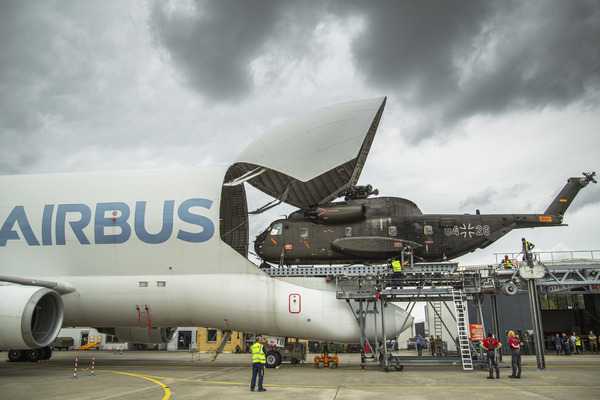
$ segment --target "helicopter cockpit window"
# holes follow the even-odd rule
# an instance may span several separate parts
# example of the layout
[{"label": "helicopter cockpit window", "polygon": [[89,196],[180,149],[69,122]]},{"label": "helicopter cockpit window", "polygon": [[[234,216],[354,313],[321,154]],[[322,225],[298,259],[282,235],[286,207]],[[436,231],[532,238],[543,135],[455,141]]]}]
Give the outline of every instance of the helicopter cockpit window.
[{"label": "helicopter cockpit window", "polygon": [[309,232],[308,228],[300,228],[300,237],[303,238],[307,238],[309,234]]},{"label": "helicopter cockpit window", "polygon": [[397,236],[397,227],[395,226],[389,226],[388,229],[389,236]]},{"label": "helicopter cockpit window", "polygon": [[433,235],[433,229],[431,225],[425,225],[424,228],[424,234],[427,235]]},{"label": "helicopter cockpit window", "polygon": [[348,237],[352,236],[352,227],[346,227],[345,230],[345,236]]},{"label": "helicopter cockpit window", "polygon": [[273,225],[270,234],[272,236],[277,236],[282,234],[282,223],[277,223]]}]

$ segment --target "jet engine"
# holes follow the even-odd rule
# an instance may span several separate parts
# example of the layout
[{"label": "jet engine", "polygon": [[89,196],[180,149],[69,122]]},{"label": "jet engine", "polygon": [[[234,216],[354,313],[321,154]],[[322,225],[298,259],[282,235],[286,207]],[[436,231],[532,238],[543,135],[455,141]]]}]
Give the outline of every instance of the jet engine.
[{"label": "jet engine", "polygon": [[59,294],[51,289],[34,286],[6,285],[8,286],[0,286],[0,349],[32,349],[46,347],[54,340],[62,326],[64,314],[64,308],[62,300]]},{"label": "jet engine", "polygon": [[144,343],[148,344],[169,343],[174,339],[177,328],[175,327],[153,327],[149,329],[141,327],[117,327],[113,328],[96,328],[100,333],[116,335],[120,342]]}]

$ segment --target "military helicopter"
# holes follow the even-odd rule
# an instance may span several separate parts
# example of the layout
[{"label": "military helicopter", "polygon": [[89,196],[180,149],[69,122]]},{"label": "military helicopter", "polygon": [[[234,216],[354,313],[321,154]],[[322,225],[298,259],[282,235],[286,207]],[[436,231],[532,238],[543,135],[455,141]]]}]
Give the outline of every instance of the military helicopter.
[{"label": "military helicopter", "polygon": [[430,262],[450,260],[490,245],[513,229],[554,226],[561,226],[564,214],[579,191],[591,182],[596,183],[594,172],[568,179],[567,183],[543,214],[497,214],[481,215],[478,210],[476,214],[423,214],[416,204],[407,199],[394,197],[368,197],[379,193],[371,185],[350,187],[343,192],[344,201],[315,205],[291,213],[288,218],[275,221],[264,231],[257,236],[255,242],[255,251],[264,261],[281,265],[302,265],[360,263],[364,264],[385,262],[390,258],[397,256],[406,248],[410,248],[417,259]]}]

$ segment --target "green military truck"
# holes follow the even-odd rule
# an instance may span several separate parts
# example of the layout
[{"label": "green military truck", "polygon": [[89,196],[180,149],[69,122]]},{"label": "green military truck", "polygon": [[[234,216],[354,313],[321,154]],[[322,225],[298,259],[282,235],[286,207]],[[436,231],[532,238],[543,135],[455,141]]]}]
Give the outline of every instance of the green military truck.
[{"label": "green military truck", "polygon": [[54,350],[67,350],[74,345],[74,339],[70,337],[57,337],[49,346]]},{"label": "green military truck", "polygon": [[266,368],[275,368],[279,366],[282,361],[289,361],[293,364],[297,364],[306,360],[306,350],[307,346],[305,341],[289,340],[285,338],[270,336],[268,340],[268,344],[264,349],[265,352]]}]

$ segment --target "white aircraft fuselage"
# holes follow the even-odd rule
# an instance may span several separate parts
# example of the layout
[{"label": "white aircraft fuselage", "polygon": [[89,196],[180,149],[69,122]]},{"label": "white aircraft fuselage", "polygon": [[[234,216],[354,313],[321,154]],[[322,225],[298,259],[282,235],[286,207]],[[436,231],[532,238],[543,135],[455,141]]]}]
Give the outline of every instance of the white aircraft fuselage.
[{"label": "white aircraft fuselage", "polygon": [[[359,304],[336,299],[334,283],[327,283],[323,278],[301,279],[296,283],[291,280],[271,278],[222,239],[222,220],[227,217],[222,212],[223,184],[227,170],[226,166],[177,169],[10,176],[0,177],[0,349],[22,349],[46,346],[63,326],[85,326],[123,329],[133,332],[151,331],[150,327],[202,326],[222,329],[350,343],[360,341],[360,329],[354,316]],[[46,318],[54,319],[55,325],[41,326],[35,333],[35,321],[25,315],[36,298],[32,293],[38,289],[52,293],[50,303],[56,302],[64,305],[64,319],[59,307]],[[386,307],[386,334],[389,339],[401,330],[399,325],[405,322],[406,312],[397,307]],[[367,334],[373,336],[374,326],[372,313],[367,320]],[[381,337],[381,317],[377,315],[379,323],[377,330]]]}]

